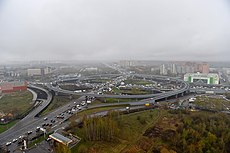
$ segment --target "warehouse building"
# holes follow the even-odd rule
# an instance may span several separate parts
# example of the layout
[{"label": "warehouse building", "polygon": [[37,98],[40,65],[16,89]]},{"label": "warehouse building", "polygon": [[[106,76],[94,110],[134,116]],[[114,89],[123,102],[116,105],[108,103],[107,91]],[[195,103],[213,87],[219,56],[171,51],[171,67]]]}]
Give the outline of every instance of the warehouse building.
[{"label": "warehouse building", "polygon": [[25,81],[13,81],[11,82],[0,82],[0,93],[8,93],[18,91],[22,91],[27,90],[27,82]]},{"label": "warehouse building", "polygon": [[203,74],[205,73],[188,73],[184,75],[184,81],[191,83],[197,83],[212,84],[219,84],[219,78],[218,74],[214,73],[210,73],[206,74],[207,73]]},{"label": "warehouse building", "polygon": [[27,69],[27,75],[30,76],[43,76],[51,73],[51,68],[49,67],[45,67],[47,68],[35,68]]}]

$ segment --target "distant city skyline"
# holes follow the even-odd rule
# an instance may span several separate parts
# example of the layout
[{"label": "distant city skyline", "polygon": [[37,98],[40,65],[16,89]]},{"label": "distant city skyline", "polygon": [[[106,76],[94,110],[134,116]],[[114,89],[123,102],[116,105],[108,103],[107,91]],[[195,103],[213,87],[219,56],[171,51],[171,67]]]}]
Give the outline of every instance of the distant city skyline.
[{"label": "distant city skyline", "polygon": [[94,60],[98,61],[103,60],[141,60],[184,61],[229,61],[230,53],[230,46],[229,42],[230,38],[230,2],[227,0],[147,0],[140,1],[136,0],[114,0],[110,1],[102,0],[95,1],[91,0],[84,0],[74,1],[68,0],[64,1],[60,0],[22,0],[18,1],[10,0],[0,0],[0,52],[1,62],[44,60],[52,61],[57,60],[62,60],[66,61],[71,60]]}]

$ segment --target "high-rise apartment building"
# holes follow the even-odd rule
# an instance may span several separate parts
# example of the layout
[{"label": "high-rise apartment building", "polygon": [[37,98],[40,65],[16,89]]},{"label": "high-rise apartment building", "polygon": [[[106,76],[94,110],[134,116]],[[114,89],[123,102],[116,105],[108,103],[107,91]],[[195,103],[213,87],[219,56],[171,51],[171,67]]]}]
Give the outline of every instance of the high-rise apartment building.
[{"label": "high-rise apartment building", "polygon": [[207,63],[200,63],[200,65],[199,63],[197,67],[199,68],[197,68],[198,72],[203,73],[204,73],[208,74],[209,72],[209,64]]},{"label": "high-rise apartment building", "polygon": [[160,74],[163,75],[167,75],[167,70],[164,64],[160,66]]}]

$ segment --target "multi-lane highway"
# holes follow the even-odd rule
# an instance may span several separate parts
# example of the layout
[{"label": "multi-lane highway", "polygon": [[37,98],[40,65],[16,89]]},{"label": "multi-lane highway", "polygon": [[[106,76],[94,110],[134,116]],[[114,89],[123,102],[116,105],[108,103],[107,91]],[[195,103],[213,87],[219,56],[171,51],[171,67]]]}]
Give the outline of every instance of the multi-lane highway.
[{"label": "multi-lane highway", "polygon": [[[40,118],[34,117],[43,110],[51,102],[52,98],[52,96],[50,92],[43,88],[30,85],[31,89],[35,88],[41,90],[47,94],[47,99],[43,99],[43,103],[37,107],[30,113],[24,118],[20,121],[14,126],[5,132],[1,134],[0,135],[0,144],[4,144],[9,141],[11,141],[16,138],[26,133],[31,130],[35,130],[36,126],[41,126],[44,122],[43,118]],[[183,94],[189,90],[189,85],[186,83],[180,80],[172,78],[169,78],[175,81],[179,82],[182,84],[182,88],[178,90],[171,91],[163,93],[154,94],[146,95],[101,95],[97,94],[90,92],[92,93],[82,94],[94,97],[99,97],[128,98],[151,98],[151,99],[139,101],[127,102],[108,104],[98,105],[97,107],[107,106],[112,105],[123,105],[125,104],[130,105],[134,105],[138,106],[139,105],[143,105],[148,102],[154,102],[157,100],[163,99],[169,97],[181,94]],[[46,117],[50,119],[54,119],[57,116],[69,109],[69,107],[73,107],[70,105],[66,105],[49,114]],[[59,89],[61,88],[56,88],[50,85],[48,85],[49,88],[57,92],[62,92],[68,94],[77,94],[75,92]],[[80,98],[79,99],[77,103],[80,103],[84,98],[84,96]],[[166,79],[168,80],[168,76],[167,79],[166,77],[156,76],[161,79]],[[13,144],[11,149],[15,149],[14,145]],[[71,116],[71,114],[66,116],[67,117]],[[145,78],[151,76],[144,76]],[[138,77],[144,77],[142,76],[138,75],[140,76]]]},{"label": "multi-lane highway", "polygon": [[[30,85],[31,89],[35,88],[41,90],[47,94],[46,99],[43,99],[43,103],[37,107],[29,114],[15,125],[15,126],[11,128],[7,131],[1,134],[0,135],[0,144],[4,145],[8,142],[12,142],[13,139],[18,138],[22,135],[28,135],[27,132],[32,130],[33,134],[28,137],[36,136],[36,127],[41,127],[45,123],[51,124],[51,119],[56,121],[47,127],[47,131],[53,131],[63,126],[63,121],[68,119],[72,114],[80,111],[80,110],[76,109],[76,105],[80,105],[81,102],[85,100],[85,95],[95,97],[101,97],[124,98],[135,98],[137,99],[142,98],[146,98],[146,99],[138,101],[123,102],[115,103],[108,103],[91,106],[89,104],[88,108],[92,108],[108,106],[117,105],[129,105],[133,107],[144,107],[144,104],[149,103],[153,103],[156,101],[169,98],[169,97],[173,97],[182,96],[190,90],[189,85],[185,82],[176,78],[158,76],[136,75],[136,76],[150,79],[155,77],[159,79],[168,81],[170,80],[178,83],[181,87],[180,89],[161,93],[145,95],[106,95],[95,94],[98,92],[83,93],[79,94],[72,91],[64,90],[58,87],[55,87],[50,84],[47,84],[50,90],[57,92],[68,94],[75,94],[82,95],[75,103],[72,101],[62,107],[55,110],[42,118],[34,117],[39,113],[44,109],[45,109],[52,99],[52,96],[50,92],[43,88]],[[13,143],[7,148],[12,151],[18,148],[17,143]],[[62,115],[63,117],[59,119],[56,118],[59,116]],[[82,106],[82,110],[87,109]],[[48,120],[44,120],[45,117]],[[73,108],[75,108],[73,112]]]},{"label": "multi-lane highway", "polygon": [[34,88],[41,91],[42,92],[46,94],[46,99],[39,99],[42,100],[42,105],[39,105],[35,107],[34,108],[31,112],[17,123],[12,127],[3,133],[0,134],[0,143],[1,145],[4,144],[9,141],[13,141],[11,140],[23,134],[32,129],[36,123],[37,123],[39,119],[35,117],[40,112],[47,107],[47,105],[51,102],[52,98],[52,96],[50,92],[45,89],[44,89],[40,87],[33,86],[29,86],[32,91]]},{"label": "multi-lane highway", "polygon": [[[49,83],[46,84],[49,89],[55,92],[59,93],[82,95],[74,104],[73,101],[68,104],[64,105],[63,107],[59,108],[45,116],[44,117],[48,119],[45,122],[43,118],[34,117],[39,113],[48,106],[52,99],[51,93],[45,89],[31,85],[29,86],[31,89],[35,88],[42,91],[46,93],[47,95],[46,99],[43,99],[42,105],[40,105],[33,110],[33,111],[20,121],[16,125],[0,135],[0,144],[6,145],[4,144],[9,141],[12,142],[13,139],[17,138],[22,135],[24,135],[29,131],[35,131],[36,127],[41,127],[43,124],[48,122],[50,125],[51,119],[56,121],[50,126],[46,129],[52,131],[62,126],[63,121],[69,118],[73,114],[68,112],[74,108],[77,113],[76,105],[79,105],[84,99],[85,101],[85,96],[98,97],[110,98],[114,98],[145,99],[138,101],[122,102],[114,103],[107,103],[94,106],[90,106],[87,108],[108,106],[117,105],[130,105],[136,107],[143,107],[147,103],[153,103],[156,101],[169,98],[170,97],[175,97],[182,96],[190,91],[189,84],[177,78],[168,77],[164,76],[133,74],[132,75],[133,76],[145,79],[153,80],[155,79],[167,82],[168,81],[175,82],[180,85],[180,88],[175,90],[155,94],[141,95],[119,95],[97,94],[97,91],[92,91],[88,93],[76,93],[72,91],[64,90],[56,86],[56,87]],[[124,78],[128,78],[126,77],[131,75],[121,70],[120,70]],[[15,150],[17,147],[17,145],[13,144],[9,146],[10,150]],[[63,82],[68,81],[79,78],[71,78],[67,79],[61,80]],[[114,80],[116,83],[116,78],[120,77],[122,76],[117,74]],[[60,115],[64,116],[60,119],[57,119],[57,116],[61,116]],[[103,75],[99,75],[99,77],[103,77]],[[92,78],[96,76],[88,76]]]}]

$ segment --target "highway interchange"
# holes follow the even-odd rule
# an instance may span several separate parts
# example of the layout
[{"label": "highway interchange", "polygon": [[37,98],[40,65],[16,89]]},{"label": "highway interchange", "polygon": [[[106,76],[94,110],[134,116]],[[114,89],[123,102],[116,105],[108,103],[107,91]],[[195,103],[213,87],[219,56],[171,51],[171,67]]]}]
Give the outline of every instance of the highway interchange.
[{"label": "highway interchange", "polygon": [[[66,126],[68,122],[63,122],[66,120],[73,115],[73,114],[88,108],[109,106],[116,105],[130,105],[130,109],[146,107],[144,105],[147,103],[153,104],[157,101],[166,100],[173,97],[176,98],[184,96],[191,91],[195,92],[197,90],[194,88],[190,89],[189,84],[180,79],[171,77],[146,75],[134,74],[129,74],[122,70],[118,70],[121,74],[114,78],[113,79],[114,82],[119,81],[118,77],[120,77],[126,78],[131,75],[137,77],[144,79],[155,80],[159,80],[169,82],[173,82],[178,84],[180,88],[175,90],[155,94],[137,95],[118,95],[98,94],[98,90],[101,90],[103,87],[108,85],[109,83],[103,85],[97,88],[97,90],[93,90],[89,92],[85,93],[75,93],[77,92],[62,89],[58,86],[53,86],[54,82],[48,83],[45,84],[48,90],[44,88],[31,84],[29,86],[30,90],[34,90],[35,92],[39,90],[47,95],[42,98],[37,97],[42,103],[34,108],[30,113],[11,128],[3,133],[0,134],[0,144],[5,147],[5,145],[8,141],[13,143],[7,147],[11,152],[16,151],[19,149],[17,143],[12,142],[14,138],[15,139],[19,139],[19,137],[24,135],[29,137],[29,139],[37,135],[35,131],[37,127],[42,127],[44,128],[43,124],[47,123],[51,124],[51,120],[55,120],[52,125],[46,126],[47,132],[51,132]],[[39,113],[47,107],[52,100],[53,95],[51,94],[51,90],[57,94],[61,93],[71,95],[78,95],[81,97],[75,101],[71,101],[67,104],[59,108],[45,116],[39,118]],[[108,103],[97,105],[92,105],[87,106],[87,104],[82,104],[82,101],[85,101],[85,96],[90,97],[116,98],[142,99],[142,100],[126,102],[112,103]],[[78,80],[79,78],[67,78],[64,80],[56,80],[55,83],[59,81]],[[218,92],[229,92],[224,89],[223,90],[218,88]],[[77,109],[76,105],[80,105],[81,110]],[[208,88],[204,88],[201,90],[211,90]],[[60,116],[61,114],[62,118],[57,119],[57,116]],[[32,131],[32,134],[28,134],[28,131]],[[216,88],[212,88],[213,90],[217,90]],[[96,76],[89,76],[92,77],[98,77]],[[120,78],[120,82],[122,79]],[[102,77],[103,75],[99,76]]]}]

